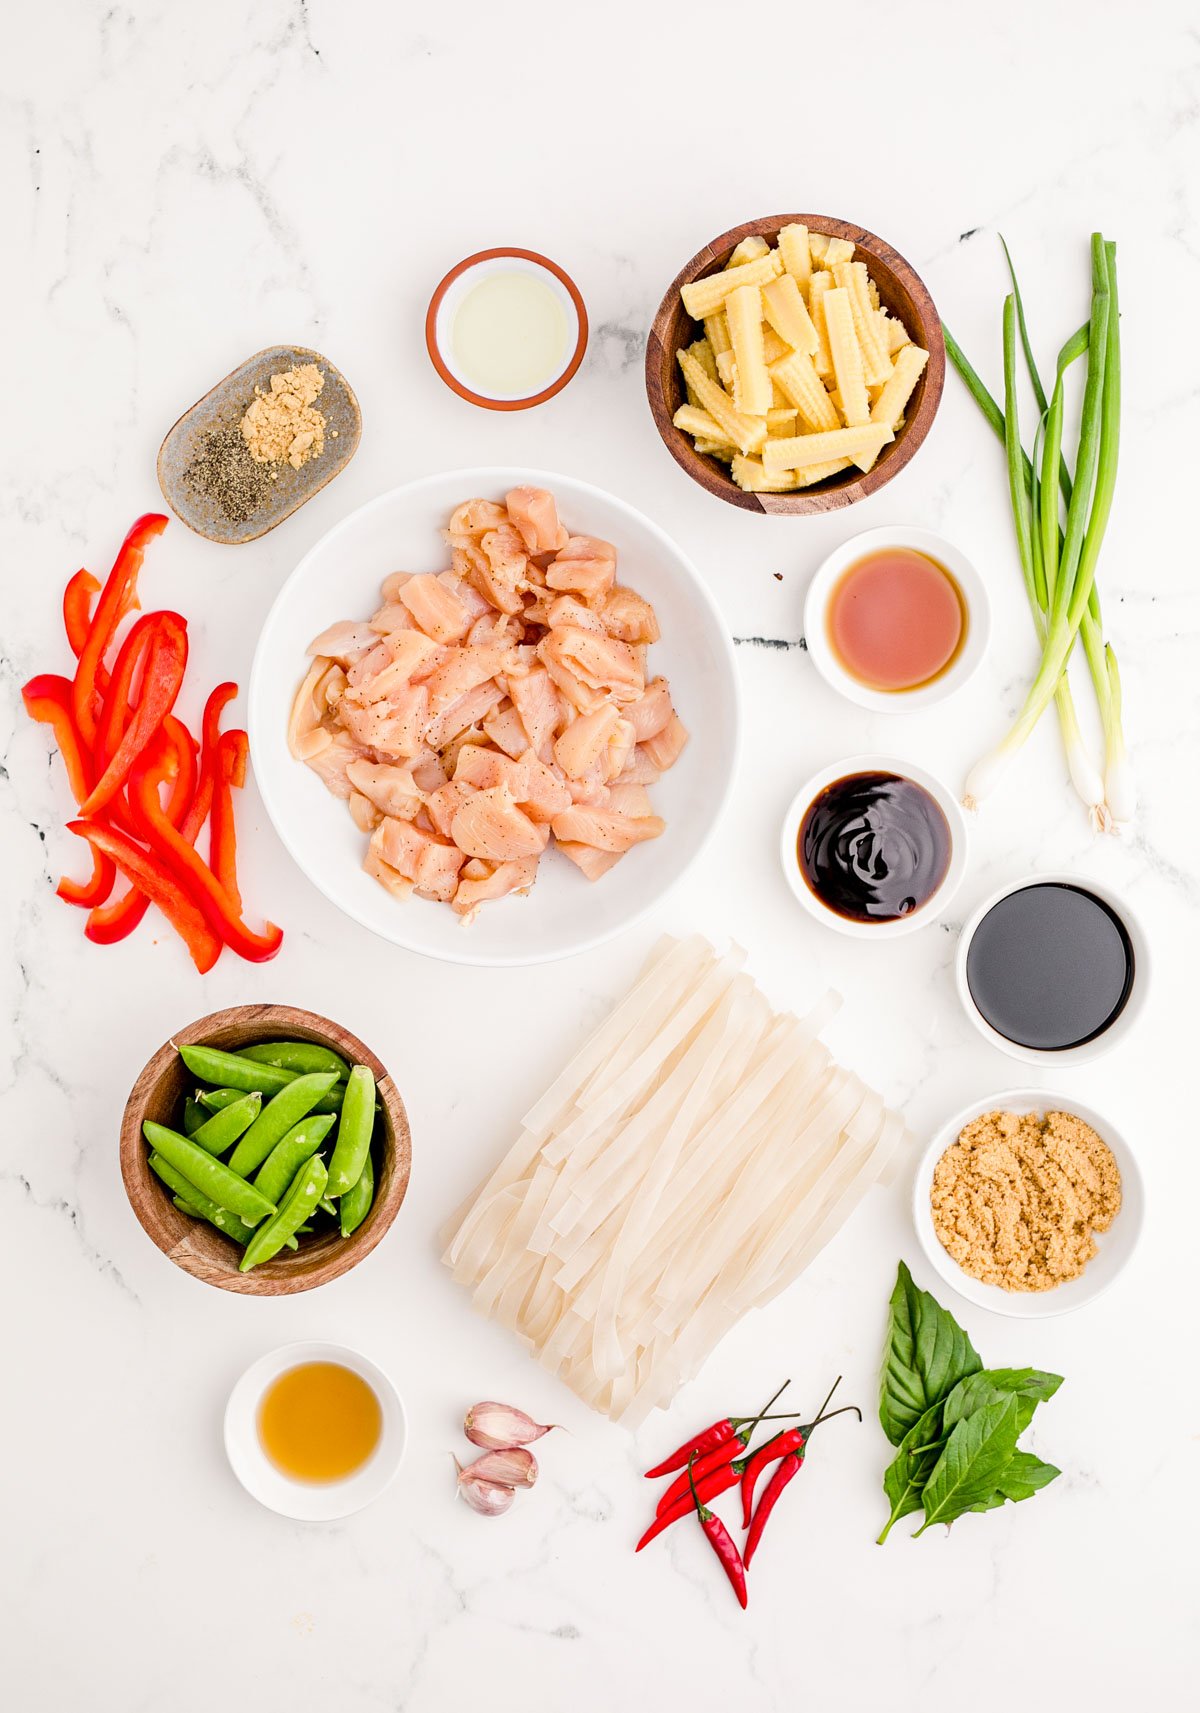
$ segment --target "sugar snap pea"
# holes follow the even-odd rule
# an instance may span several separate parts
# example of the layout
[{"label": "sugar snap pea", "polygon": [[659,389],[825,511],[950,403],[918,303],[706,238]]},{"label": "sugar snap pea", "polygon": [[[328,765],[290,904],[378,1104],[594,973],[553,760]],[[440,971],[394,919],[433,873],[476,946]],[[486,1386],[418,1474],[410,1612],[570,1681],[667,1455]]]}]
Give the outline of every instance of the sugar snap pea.
[{"label": "sugar snap pea", "polygon": [[241,1056],[256,1062],[302,1074],[323,1071],[335,1071],[342,1082],[349,1076],[350,1066],[343,1058],[331,1049],[315,1043],[300,1041],[282,1041],[267,1043],[258,1043],[238,1050]]},{"label": "sugar snap pea", "polygon": [[308,1218],[324,1194],[327,1182],[327,1170],[319,1157],[312,1157],[299,1171],[280,1208],[254,1232],[240,1262],[240,1270],[245,1271],[271,1258]]},{"label": "sugar snap pea", "polygon": [[195,1044],[187,1044],[179,1048],[181,1058],[191,1072],[203,1081],[219,1087],[237,1088],[244,1092],[277,1093],[294,1079],[294,1074],[272,1066],[259,1064],[234,1053]]},{"label": "sugar snap pea", "polygon": [[255,1187],[270,1200],[281,1203],[297,1172],[319,1148],[334,1121],[333,1116],[310,1114],[292,1127],[274,1146],[253,1180]]},{"label": "sugar snap pea", "polygon": [[348,1080],[334,1148],[329,1167],[329,1187],[331,1196],[341,1196],[357,1182],[368,1154],[374,1122],[375,1083],[372,1072],[365,1065],[355,1065]]},{"label": "sugar snap pea", "polygon": [[271,1099],[239,1141],[229,1161],[230,1169],[248,1179],[265,1161],[275,1146],[293,1126],[315,1109],[337,1080],[334,1072],[320,1072],[294,1077]]},{"label": "sugar snap pea", "polygon": [[371,1156],[368,1152],[357,1182],[338,1199],[340,1232],[343,1238],[349,1237],[362,1223],[370,1209],[374,1198],[374,1171]]},{"label": "sugar snap pea", "polygon": [[191,1140],[211,1154],[220,1155],[233,1145],[258,1117],[262,1103],[261,1094],[254,1093],[244,1095],[208,1118],[192,1134]]},{"label": "sugar snap pea", "polygon": [[208,1115],[196,1097],[188,1096],[185,1100],[183,1111],[183,1128],[184,1134],[190,1137],[202,1126]]},{"label": "sugar snap pea", "polygon": [[190,1182],[156,1151],[151,1153],[149,1163],[152,1169],[174,1194],[174,1198],[187,1204],[186,1211],[211,1223],[236,1242],[243,1245],[249,1240],[252,1228],[235,1215],[218,1205]]},{"label": "sugar snap pea", "polygon": [[275,1213],[277,1207],[235,1172],[184,1136],[152,1121],[143,1122],[143,1133],[153,1149],[197,1188],[218,1205],[235,1214],[252,1227]]},{"label": "sugar snap pea", "polygon": [[195,1098],[209,1113],[221,1111],[245,1097],[246,1091],[229,1088],[215,1088],[217,1089],[198,1090]]}]

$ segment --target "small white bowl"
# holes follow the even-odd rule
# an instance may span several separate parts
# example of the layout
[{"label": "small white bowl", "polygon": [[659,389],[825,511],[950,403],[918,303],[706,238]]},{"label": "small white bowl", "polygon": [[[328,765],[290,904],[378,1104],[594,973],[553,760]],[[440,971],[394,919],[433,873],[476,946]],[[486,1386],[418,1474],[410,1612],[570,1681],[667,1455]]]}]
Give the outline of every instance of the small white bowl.
[{"label": "small white bowl", "polygon": [[[1052,1068],[1081,1065],[1098,1059],[1127,1037],[1143,1013],[1148,995],[1151,970],[1149,943],[1142,925],[1124,898],[1102,883],[1084,875],[1058,871],[1033,874],[1000,887],[979,906],[962,928],[956,953],[955,974],[957,992],[965,1013],[985,1039],[1009,1057],[1027,1064]],[[967,979],[967,959],[972,939],[983,918],[1002,900],[1029,886],[1061,884],[1094,895],[1118,917],[1126,929],[1133,952],[1134,970],[1128,999],[1116,1019],[1098,1036],[1077,1046],[1054,1050],[1028,1047],[1011,1040],[992,1027],[974,1002]]]},{"label": "small white bowl", "polygon": [[[233,1472],[247,1492],[266,1507],[282,1515],[305,1521],[328,1521],[348,1516],[364,1508],[383,1493],[398,1471],[406,1449],[407,1421],[403,1403],[390,1378],[372,1361],[349,1347],[323,1342],[297,1342],[266,1353],[243,1373],[230,1395],[224,1418],[224,1445]],[[305,1483],[289,1478],[267,1457],[258,1434],[259,1403],[272,1382],[285,1372],[306,1362],[335,1362],[359,1375],[374,1391],[382,1411],[380,1441],[368,1461],[348,1478],[331,1483]]]},{"label": "small white bowl", "polygon": [[[573,280],[552,260],[535,252],[514,248],[496,248],[470,255],[451,269],[435,289],[426,316],[426,345],[432,362],[441,379],[460,397],[483,408],[505,411],[526,409],[549,400],[566,386],[581,365],[588,341],[588,321],[583,299]],[[561,363],[554,373],[546,375],[536,392],[481,392],[460,367],[454,346],[453,332],[456,313],[470,291],[486,278],[501,272],[527,274],[540,280],[554,296],[564,312],[565,332]]]},{"label": "small white bowl", "polygon": [[[806,649],[815,667],[828,684],[853,703],[875,712],[892,713],[916,711],[941,702],[969,681],[983,659],[990,635],[991,615],[986,585],[973,564],[954,544],[927,530],[887,525],[852,536],[824,560],[813,577],[805,601],[803,624]],[[869,554],[888,547],[912,549],[940,563],[956,580],[966,606],[966,634],[957,656],[939,678],[912,690],[883,691],[867,686],[851,675],[838,659],[829,638],[827,621],[830,599],[844,572]]]},{"label": "small white bowl", "polygon": [[[1127,1264],[1140,1239],[1144,1218],[1144,1190],[1140,1169],[1126,1139],[1109,1120],[1072,1096],[1045,1089],[1005,1090],[973,1103],[948,1120],[938,1131],[917,1166],[913,1191],[913,1216],[918,1240],[929,1264],[954,1291],[977,1306],[1013,1318],[1033,1319],[1048,1318],[1072,1311],[1101,1296]],[[1097,1253],[1079,1277],[1042,1292],[1012,1292],[981,1282],[960,1268],[941,1244],[934,1227],[929,1197],[936,1164],[968,1123],[988,1112],[1000,1110],[1018,1112],[1069,1111],[1093,1128],[1113,1153],[1122,1179],[1122,1205],[1109,1230],[1096,1234]]]},{"label": "small white bowl", "polygon": [[[948,907],[964,876],[967,858],[967,823],[957,799],[942,783],[922,768],[890,756],[869,753],[844,758],[818,771],[800,788],[785,814],[780,839],[780,860],[786,881],[799,902],[818,922],[850,937],[874,941],[906,936],[933,922]],[[869,772],[890,773],[913,781],[927,791],[945,814],[951,837],[950,863],[941,885],[924,904],[907,916],[888,921],[864,922],[844,917],[821,902],[806,883],[797,858],[797,843],[803,816],[814,799],[824,788],[850,775]]]}]

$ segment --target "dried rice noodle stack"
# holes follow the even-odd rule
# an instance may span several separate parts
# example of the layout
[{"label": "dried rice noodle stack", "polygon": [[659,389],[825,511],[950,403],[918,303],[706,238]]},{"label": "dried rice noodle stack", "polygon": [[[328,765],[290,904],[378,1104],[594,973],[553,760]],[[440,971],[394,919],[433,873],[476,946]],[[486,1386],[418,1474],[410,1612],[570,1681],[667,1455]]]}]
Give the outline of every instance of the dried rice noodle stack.
[{"label": "dried rice noodle stack", "polygon": [[699,936],[659,942],[637,984],[529,1112],[515,1145],[448,1228],[445,1260],[481,1312],[509,1327],[589,1405],[633,1424],[670,1399],[745,1312],[770,1300],[793,1282],[849,1217],[871,1184],[884,1177],[906,1133],[903,1122],[858,1077],[838,1066],[817,1037],[838,1004],[832,995],[804,1019],[775,1013],[741,966],[745,955],[736,948],[722,958]]}]

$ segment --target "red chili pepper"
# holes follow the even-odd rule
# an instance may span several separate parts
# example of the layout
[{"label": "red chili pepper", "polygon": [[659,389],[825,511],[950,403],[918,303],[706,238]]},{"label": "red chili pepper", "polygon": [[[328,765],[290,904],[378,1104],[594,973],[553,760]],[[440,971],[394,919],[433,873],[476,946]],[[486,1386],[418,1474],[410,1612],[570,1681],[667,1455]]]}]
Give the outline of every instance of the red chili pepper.
[{"label": "red chili pepper", "polygon": [[748,1568],[756,1551],[767,1521],[776,1503],[787,1485],[799,1471],[804,1461],[804,1449],[802,1448],[785,1458],[773,1474],[751,1523],[745,1549],[744,1564]]},{"label": "red chili pepper", "polygon": [[165,717],[173,707],[182,684],[187,658],[187,630],[185,621],[177,614],[164,612],[155,615],[150,631],[140,693],[133,716],[105,770],[82,807],[84,814],[94,814],[107,805],[126,782],[136,761],[159,730]]},{"label": "red chili pepper", "polygon": [[[129,786],[130,799],[134,814],[153,854],[169,869],[198,905],[211,929],[240,956],[252,962],[265,962],[276,955],[282,942],[282,931],[268,922],[260,935],[252,932],[208,865],[162,810],[152,773],[146,768],[137,768]],[[215,804],[216,792],[228,784],[217,777],[213,786]],[[205,772],[210,770],[206,759]]]},{"label": "red chili pepper", "polygon": [[75,719],[82,738],[90,746],[96,739],[98,691],[104,656],[121,619],[137,602],[136,585],[146,546],[166,528],[167,518],[161,514],[146,514],[137,520],[128,532],[98,601],[78,660],[73,689],[73,704]]},{"label": "red chili pepper", "polygon": [[[701,1478],[722,1464],[731,1461],[747,1448],[761,1420],[780,1419],[766,1414],[791,1382],[785,1381],[759,1414],[740,1430],[725,1444],[705,1454],[693,1451],[691,1457],[698,1460],[695,1465],[697,1478]],[[657,1514],[662,1514],[689,1493],[689,1472],[692,1466],[689,1460],[689,1467],[665,1490],[656,1507]]]},{"label": "red chili pepper", "polygon": [[77,804],[82,804],[90,793],[91,755],[75,724],[71,681],[57,674],[39,674],[23,687],[22,695],[26,711],[32,719],[52,726],[56,743],[65,765],[70,786]]},{"label": "red chili pepper", "polygon": [[[719,1496],[738,1484],[745,1467],[744,1460],[718,1466],[699,1481],[700,1496],[706,1501]],[[635,1550],[640,1551],[668,1527],[691,1513],[694,1507],[689,1492],[668,1510],[656,1515],[653,1522],[640,1539]]]},{"label": "red chili pepper", "polygon": [[729,1417],[717,1422],[679,1447],[667,1458],[646,1472],[646,1478],[654,1478],[685,1468],[693,1454],[701,1457],[731,1442],[745,1424],[754,1424],[765,1419],[772,1419],[766,1413],[790,1383],[785,1381],[759,1415],[755,1417],[734,1418]]},{"label": "red chili pepper", "polygon": [[743,1508],[743,1529],[749,1528],[753,1511],[754,1489],[759,1476],[768,1465],[798,1451],[802,1454],[805,1443],[805,1429],[793,1428],[777,1435],[762,1446],[747,1462],[741,1485]]},{"label": "red chili pepper", "polygon": [[690,1493],[700,1523],[743,1609],[747,1608],[748,1598],[745,1569],[737,1547],[722,1520],[703,1504],[691,1475],[694,1455],[688,1466]]},{"label": "red chili pepper", "polygon": [[63,599],[63,619],[68,642],[74,655],[78,658],[86,641],[90,621],[91,599],[100,589],[100,582],[85,569],[80,569],[69,581],[65,589]]},{"label": "red chili pepper", "polygon": [[76,820],[68,823],[68,830],[84,838],[111,857],[118,869],[156,904],[184,940],[200,973],[206,973],[216,961],[221,949],[221,942],[211,931],[195,903],[165,866],[119,831],[97,822]]}]

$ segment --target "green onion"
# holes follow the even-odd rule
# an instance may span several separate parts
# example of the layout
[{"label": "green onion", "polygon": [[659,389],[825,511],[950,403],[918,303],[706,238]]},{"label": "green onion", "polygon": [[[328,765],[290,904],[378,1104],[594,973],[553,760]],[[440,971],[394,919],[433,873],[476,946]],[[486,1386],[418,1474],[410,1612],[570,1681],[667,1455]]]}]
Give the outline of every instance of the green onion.
[{"label": "green onion", "polygon": [[[1013,290],[1005,299],[1003,320],[1004,408],[993,398],[946,328],[946,352],[1005,449],[1010,497],[1022,573],[1043,655],[1016,721],[1004,741],[970,771],[964,801],[975,808],[1031,732],[1051,699],[1056,704],[1071,780],[1098,828],[1126,821],[1133,813],[1133,786],[1123,738],[1119,673],[1112,649],[1105,646],[1095,574],[1114,492],[1119,442],[1120,384],[1119,320],[1114,245],[1092,235],[1092,300],[1089,321],[1062,346],[1056,365],[1054,386],[1048,400],[1032,352],[1015,269],[1005,244]],[[1104,735],[1106,756],[1103,780],[1093,764],[1081,734],[1066,670],[1078,635],[1091,673]],[[1062,452],[1066,374],[1071,365],[1086,355],[1087,369],[1074,480]],[[1021,445],[1017,392],[1017,335],[1041,416],[1030,459]],[[1066,525],[1060,526],[1059,489],[1066,501]]]}]

